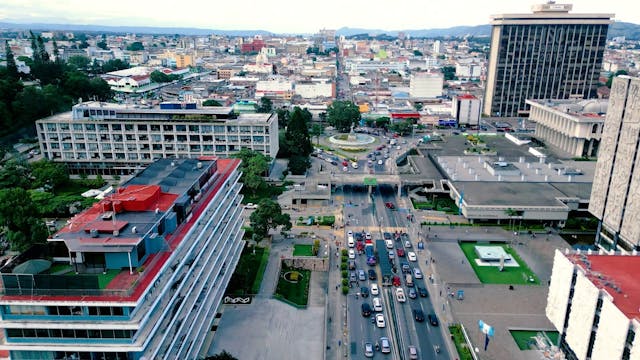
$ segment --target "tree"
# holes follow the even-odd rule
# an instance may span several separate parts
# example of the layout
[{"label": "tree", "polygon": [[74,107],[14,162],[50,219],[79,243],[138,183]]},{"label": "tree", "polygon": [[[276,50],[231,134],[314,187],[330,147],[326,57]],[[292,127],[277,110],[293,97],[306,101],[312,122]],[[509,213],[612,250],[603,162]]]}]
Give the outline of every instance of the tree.
[{"label": "tree", "polygon": [[68,65],[74,70],[84,70],[88,68],[91,62],[91,61],[88,57],[80,55],[76,55],[69,57],[67,60],[67,65]]},{"label": "tree", "polygon": [[108,50],[107,42],[104,39],[96,43],[97,47],[103,50]]},{"label": "tree", "polygon": [[276,109],[276,111],[278,118],[278,124],[279,128],[286,128],[288,124],[290,116],[290,112],[286,109],[282,108]]},{"label": "tree", "polygon": [[310,135],[316,137],[316,141],[319,146],[319,137],[324,134],[324,126],[321,125],[323,124],[315,123],[311,126]]},{"label": "tree", "polygon": [[288,164],[288,170],[294,175],[304,175],[307,170],[311,165],[309,158],[304,156],[298,155],[291,155]]},{"label": "tree", "polygon": [[455,66],[445,66],[441,68],[442,72],[444,75],[444,80],[457,80],[457,78],[455,74],[456,73],[456,69]]},{"label": "tree", "polygon": [[205,106],[221,107],[222,105],[221,103],[213,99],[208,99],[203,102],[202,105]]},{"label": "tree", "polygon": [[23,163],[10,160],[0,169],[0,189],[17,188],[29,189],[31,187],[30,178],[30,171],[29,164],[25,162]]},{"label": "tree", "polygon": [[144,50],[144,47],[142,43],[140,42],[133,42],[126,47],[126,50],[133,51],[140,51]]},{"label": "tree", "polygon": [[240,167],[242,174],[240,181],[244,184],[243,191],[247,191],[251,194],[255,194],[260,189],[266,187],[266,183],[262,176],[269,170],[270,158],[259,152],[247,148],[243,148],[234,156],[242,160]]},{"label": "tree", "polygon": [[413,50],[414,57],[415,56],[423,56],[423,53],[418,50]]},{"label": "tree", "polygon": [[225,350],[221,351],[223,352],[208,357],[204,359],[207,360],[239,360],[230,354]]},{"label": "tree", "polygon": [[18,70],[15,60],[14,55],[12,51],[8,41],[5,41],[5,53],[6,63],[7,75],[10,79],[17,80],[18,80],[19,77]]},{"label": "tree", "polygon": [[270,113],[272,110],[272,100],[266,97],[262,97],[260,100],[260,104],[258,107],[257,111],[260,113]]},{"label": "tree", "polygon": [[19,251],[24,250],[33,244],[45,242],[47,235],[46,229],[42,221],[32,216],[38,213],[28,192],[21,188],[0,189],[0,225],[7,227],[7,238],[11,245],[12,249]]},{"label": "tree", "polygon": [[32,171],[31,172],[34,179],[33,183],[33,187],[38,188],[38,187],[49,186],[53,189],[55,189],[66,183],[69,179],[69,175],[65,164],[57,163],[44,159],[39,161],[38,161],[31,164]]},{"label": "tree", "polygon": [[286,130],[285,136],[289,146],[289,150],[292,155],[300,155],[306,157],[312,153],[313,149],[310,139],[307,124],[304,113],[299,107],[295,107],[290,117],[290,120]]},{"label": "tree", "polygon": [[180,78],[180,76],[174,74],[168,75],[160,71],[156,70],[150,74],[150,77],[151,81],[158,83],[165,83],[170,82],[176,80]]},{"label": "tree", "polygon": [[615,74],[610,75],[606,83],[607,88],[611,88],[612,82],[614,78],[620,75],[626,75],[628,74],[627,71],[623,70],[619,70],[614,73]]},{"label": "tree", "polygon": [[352,125],[356,124],[360,119],[360,114],[359,109],[352,101],[335,101],[327,108],[327,119],[329,123],[341,132],[349,132]]},{"label": "tree", "polygon": [[411,133],[413,128],[413,125],[412,121],[409,120],[405,121],[392,123],[389,127],[389,130],[393,131],[403,136]]},{"label": "tree", "polygon": [[284,231],[290,230],[292,226],[289,214],[283,213],[279,204],[269,199],[264,199],[260,201],[257,209],[250,215],[250,225],[254,231],[253,239],[257,242],[268,236],[269,231],[282,226]]},{"label": "tree", "polygon": [[101,68],[102,73],[106,73],[119,70],[128,69],[130,66],[130,64],[126,62],[119,59],[115,59],[105,62],[102,66],[102,70]]}]

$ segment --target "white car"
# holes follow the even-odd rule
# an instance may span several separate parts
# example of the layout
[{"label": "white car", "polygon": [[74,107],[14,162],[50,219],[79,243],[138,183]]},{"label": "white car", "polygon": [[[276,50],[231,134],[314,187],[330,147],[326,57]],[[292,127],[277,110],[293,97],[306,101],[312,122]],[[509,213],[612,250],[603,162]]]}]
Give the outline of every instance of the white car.
[{"label": "white car", "polygon": [[356,255],[355,257],[355,251],[353,249],[349,249],[348,254],[348,258],[351,259],[355,259]]},{"label": "white car", "polygon": [[371,295],[377,295],[379,294],[379,290],[378,285],[374,283],[375,284],[371,284],[370,291]]},{"label": "white car", "polygon": [[258,205],[257,204],[249,203],[245,205],[245,209],[257,209],[258,207]]},{"label": "white car", "polygon": [[359,168],[359,166],[357,162],[352,162],[351,164],[352,168],[357,169]]},{"label": "white car", "polygon": [[406,302],[406,297],[403,288],[396,288],[396,298],[398,302],[402,303]]},{"label": "white car", "polygon": [[385,240],[385,245],[387,249],[393,249],[394,245],[392,240]]},{"label": "white car", "polygon": [[376,322],[376,326],[379,328],[383,328],[387,325],[386,324],[383,314],[376,314],[375,318]]},{"label": "white car", "polygon": [[414,277],[417,279],[422,279],[423,277],[422,273],[421,273],[420,269],[416,268],[413,269]]},{"label": "white car", "polygon": [[417,261],[417,257],[415,253],[413,252],[408,252],[407,255],[407,259],[412,262],[416,262]]},{"label": "white car", "polygon": [[378,160],[377,164],[378,162],[378,165],[383,165],[383,160]]},{"label": "white car", "polygon": [[367,232],[365,235],[365,239],[367,240],[371,240],[372,239],[371,234]]},{"label": "white car", "polygon": [[353,231],[352,230],[348,230],[347,235],[348,236],[353,236]]}]

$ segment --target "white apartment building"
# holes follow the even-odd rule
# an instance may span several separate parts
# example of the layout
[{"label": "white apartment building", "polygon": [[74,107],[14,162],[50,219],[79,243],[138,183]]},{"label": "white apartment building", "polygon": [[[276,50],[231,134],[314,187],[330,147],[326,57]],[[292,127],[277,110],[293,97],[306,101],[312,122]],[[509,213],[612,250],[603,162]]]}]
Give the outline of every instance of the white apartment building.
[{"label": "white apartment building", "polygon": [[256,83],[255,98],[258,99],[265,97],[272,99],[290,99],[293,95],[293,82],[281,79],[277,79],[275,80],[261,80]]},{"label": "white apartment building", "polygon": [[333,83],[327,79],[321,79],[323,80],[315,81],[297,82],[295,85],[295,94],[300,96],[305,99],[322,98],[330,98],[335,96],[335,87]]},{"label": "white apartment building", "polygon": [[443,75],[439,73],[429,73],[423,72],[421,73],[412,74],[410,78],[410,88],[409,94],[411,98],[435,98],[442,95],[443,91],[444,79]]},{"label": "white apartment building", "polygon": [[559,346],[568,360],[640,360],[640,336],[637,336],[640,326],[639,321],[640,285],[631,274],[636,274],[640,267],[640,257],[636,256],[581,253],[564,253],[556,249],[547,302],[546,315],[560,333]]},{"label": "white apartment building", "polygon": [[277,114],[243,114],[235,115],[230,107],[217,107],[197,108],[196,104],[164,103],[154,107],[148,106],[85,102],[72,107],[72,111],[37,120],[36,127],[41,151],[44,157],[54,161],[66,163],[71,173],[80,173],[118,175],[128,174],[141,166],[162,158],[195,158],[201,156],[229,157],[244,147],[257,151],[274,158],[279,150]]},{"label": "white apartment building", "polygon": [[457,96],[453,97],[452,105],[451,116],[456,119],[459,125],[468,125],[479,126],[481,114],[481,100],[472,95],[466,94]]},{"label": "white apartment building", "polygon": [[549,145],[572,157],[593,157],[597,155],[604,124],[608,100],[525,100],[530,107],[529,120],[536,122],[535,136]]},{"label": "white apartment building", "polygon": [[468,63],[462,62],[456,62],[456,77],[463,79],[477,79],[481,77],[482,73],[482,65],[478,63],[474,63],[472,62]]}]

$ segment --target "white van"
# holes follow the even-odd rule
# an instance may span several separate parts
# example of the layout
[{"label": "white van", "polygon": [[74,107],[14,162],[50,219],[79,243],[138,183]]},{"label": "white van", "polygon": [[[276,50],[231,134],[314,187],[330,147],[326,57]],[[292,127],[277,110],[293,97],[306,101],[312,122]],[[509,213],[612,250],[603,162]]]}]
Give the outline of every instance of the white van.
[{"label": "white van", "polygon": [[378,297],[374,297],[372,301],[374,311],[378,312],[382,312],[383,310],[380,298]]},{"label": "white van", "polygon": [[352,236],[348,236],[348,241],[347,239],[348,247],[353,248],[355,245],[354,237]]}]

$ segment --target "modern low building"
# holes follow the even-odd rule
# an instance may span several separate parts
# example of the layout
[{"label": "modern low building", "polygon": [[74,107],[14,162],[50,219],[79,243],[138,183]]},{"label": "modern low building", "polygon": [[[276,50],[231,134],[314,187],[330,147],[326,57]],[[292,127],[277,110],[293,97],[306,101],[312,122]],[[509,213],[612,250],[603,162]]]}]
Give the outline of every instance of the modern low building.
[{"label": "modern low building", "polygon": [[546,315],[560,333],[559,346],[568,360],[640,360],[640,337],[636,335],[640,330],[640,311],[638,307],[640,300],[640,284],[634,277],[640,270],[640,256],[631,256],[582,253],[564,253],[556,249],[547,302]]},{"label": "modern low building", "polygon": [[68,221],[66,226],[48,239],[49,247],[33,248],[13,259],[1,269],[0,306],[0,327],[5,335],[0,338],[0,350],[9,350],[11,359],[196,359],[214,320],[226,288],[243,248],[242,211],[239,160],[202,157],[196,159],[161,159],[150,165],[103,200]]},{"label": "modern low building", "polygon": [[527,100],[526,104],[530,105],[529,120],[536,122],[535,137],[551,147],[570,157],[593,157],[597,156],[601,136],[608,104],[607,100],[591,99],[593,100]]},{"label": "modern low building", "polygon": [[96,102],[86,102],[73,106],[72,111],[37,120],[36,125],[41,151],[45,158],[59,162],[65,162],[72,174],[81,173],[115,175],[125,175],[160,158],[196,158],[200,156],[230,157],[242,148],[249,148],[275,158],[279,148],[277,114],[243,114],[235,115],[230,107],[212,107],[198,108],[195,104],[163,103],[158,106],[115,104]]},{"label": "modern low building", "polygon": [[550,3],[534,5],[532,14],[506,14],[492,15],[492,33],[483,113],[490,116],[508,117],[525,116],[529,110],[525,100],[530,99],[588,99],[597,97],[598,77],[601,69],[606,42],[608,27],[612,22],[613,14],[593,14],[569,13],[573,5]]},{"label": "modern low building", "polygon": [[629,251],[640,249],[640,172],[640,156],[637,155],[640,149],[640,114],[637,109],[640,99],[640,79],[626,76],[619,76],[613,80],[610,100],[603,131],[591,196],[589,211],[600,220],[596,242],[601,248]]}]

